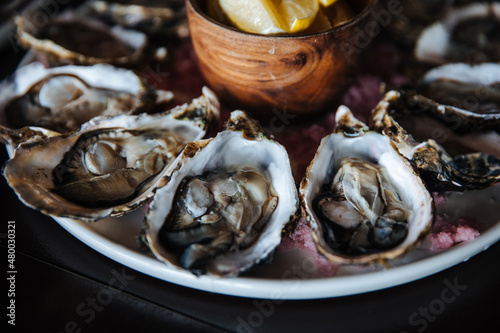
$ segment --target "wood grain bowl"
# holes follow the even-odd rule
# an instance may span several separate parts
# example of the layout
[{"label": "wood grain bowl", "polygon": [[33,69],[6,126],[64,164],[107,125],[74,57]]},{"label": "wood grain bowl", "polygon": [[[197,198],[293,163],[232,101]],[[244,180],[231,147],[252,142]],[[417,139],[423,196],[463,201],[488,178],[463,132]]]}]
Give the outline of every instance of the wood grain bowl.
[{"label": "wood grain bowl", "polygon": [[[190,32],[200,69],[206,81],[222,100],[237,108],[248,110],[265,117],[277,112],[288,112],[301,115],[314,114],[322,110],[335,108],[332,104],[346,86],[356,69],[359,57],[368,44],[366,31],[370,22],[376,23],[370,14],[378,0],[350,0],[357,14],[354,18],[342,25],[328,31],[305,35],[286,36],[249,34],[222,24],[208,16],[205,9],[206,0],[186,0],[187,13]],[[362,44],[354,42],[365,38]]]}]

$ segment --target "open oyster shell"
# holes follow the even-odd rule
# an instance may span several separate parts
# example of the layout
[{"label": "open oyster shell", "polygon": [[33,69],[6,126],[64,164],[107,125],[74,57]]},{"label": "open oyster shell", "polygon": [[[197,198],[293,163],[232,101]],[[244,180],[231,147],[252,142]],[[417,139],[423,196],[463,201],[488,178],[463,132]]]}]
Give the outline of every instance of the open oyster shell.
[{"label": "open oyster shell", "polygon": [[19,43],[37,54],[45,56],[51,63],[62,64],[82,64],[87,65],[91,64],[106,63],[124,65],[135,63],[141,59],[147,44],[147,36],[143,33],[138,31],[125,29],[119,26],[111,27],[101,21],[91,17],[83,12],[66,11],[62,14],[51,18],[42,24],[36,18],[28,16],[15,16]]},{"label": "open oyster shell", "polygon": [[168,1],[148,0],[144,1],[138,0],[111,0],[103,1],[99,0],[89,1],[87,5],[99,15],[103,16],[107,20],[115,23],[127,28],[143,31],[149,34],[164,34],[169,32],[181,18],[186,18],[181,6]]},{"label": "open oyster shell", "polygon": [[[370,127],[390,138],[401,154],[411,161],[413,166],[417,169],[430,191],[461,191],[486,188],[500,181],[500,136],[498,127],[494,130],[487,130],[478,124],[480,131],[471,126],[467,131],[467,126],[461,128],[453,121],[448,123],[442,120],[455,118],[447,114],[448,107],[441,105],[418,94],[394,91],[389,91],[373,111],[370,122]],[[442,119],[434,115],[444,112]]]},{"label": "open oyster shell", "polygon": [[500,40],[498,32],[500,28],[500,3],[496,2],[490,3],[476,3],[461,7],[452,9],[441,19],[423,30],[418,38],[414,52],[416,59],[423,62],[434,64],[443,64],[451,62],[472,62],[476,63],[487,62],[496,62],[500,61]]},{"label": "open oyster shell", "polygon": [[451,125],[458,132],[473,132],[493,130],[500,131],[500,63],[485,63],[476,65],[463,63],[454,63],[434,68],[425,74],[417,88],[417,92],[421,95],[420,99],[425,100],[429,104],[436,102],[433,107],[427,109],[434,114],[434,116]]},{"label": "open oyster shell", "polygon": [[184,151],[172,165],[168,183],[157,191],[146,215],[143,239],[157,258],[170,266],[189,270],[197,275],[206,273],[217,276],[235,276],[269,256],[280,242],[283,228],[295,216],[298,206],[298,198],[287,152],[281,145],[263,135],[259,126],[242,111],[233,111],[225,129],[212,139],[189,143]]},{"label": "open oyster shell", "polygon": [[341,105],[336,114],[337,125],[336,131],[323,139],[300,185],[300,194],[303,213],[312,228],[312,236],[320,253],[333,262],[345,264],[362,264],[387,261],[402,255],[417,245],[430,229],[433,219],[433,205],[431,196],[406,159],[395,150],[387,137],[369,130],[366,125],[355,119],[347,107]]},{"label": "open oyster shell", "polygon": [[170,164],[182,150],[188,142],[202,138],[218,118],[219,104],[212,92],[204,88],[204,95],[189,104],[179,106],[169,111],[157,114],[125,115],[113,117],[98,117],[83,125],[80,131],[70,134],[63,134],[36,140],[21,144],[15,149],[14,156],[5,164],[4,175],[8,183],[25,204],[48,215],[93,221],[109,216],[119,216],[137,207],[154,194],[154,190],[165,182],[164,176]]},{"label": "open oyster shell", "polygon": [[105,64],[99,64],[91,66],[78,66],[70,65],[50,68],[46,68],[41,63],[35,62],[19,68],[15,73],[0,84],[0,141],[15,147],[21,142],[25,141],[44,129],[36,129],[32,127],[39,127],[57,132],[69,132],[78,130],[82,124],[97,116],[114,116],[122,114],[135,114],[164,108],[173,98],[173,94],[168,91],[157,90],[143,84],[142,80],[132,71]]},{"label": "open oyster shell", "polygon": [[[422,0],[418,1],[406,1],[401,3],[400,12],[396,13],[392,13],[393,9],[391,7],[391,16],[386,28],[391,38],[399,44],[405,47],[413,46],[423,29],[436,20],[443,16],[446,11],[451,5],[454,0]],[[385,7],[389,7],[389,4],[394,5],[394,0],[383,0],[382,2]]]}]

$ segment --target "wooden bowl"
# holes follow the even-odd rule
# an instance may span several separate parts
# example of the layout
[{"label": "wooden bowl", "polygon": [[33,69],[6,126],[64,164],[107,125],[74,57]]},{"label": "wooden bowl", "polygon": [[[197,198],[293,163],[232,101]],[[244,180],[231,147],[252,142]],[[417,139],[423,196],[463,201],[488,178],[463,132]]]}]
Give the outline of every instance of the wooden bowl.
[{"label": "wooden bowl", "polygon": [[201,71],[208,84],[222,100],[237,108],[251,111],[259,116],[268,116],[278,112],[288,112],[302,115],[311,114],[323,110],[337,108],[332,104],[346,86],[356,67],[360,55],[371,39],[367,33],[369,22],[375,23],[370,12],[378,0],[350,0],[350,4],[354,4],[358,13],[353,19],[338,27],[328,31],[305,35],[285,36],[258,35],[244,32],[217,22],[206,14],[206,0],[186,0],[187,15],[191,37]]}]

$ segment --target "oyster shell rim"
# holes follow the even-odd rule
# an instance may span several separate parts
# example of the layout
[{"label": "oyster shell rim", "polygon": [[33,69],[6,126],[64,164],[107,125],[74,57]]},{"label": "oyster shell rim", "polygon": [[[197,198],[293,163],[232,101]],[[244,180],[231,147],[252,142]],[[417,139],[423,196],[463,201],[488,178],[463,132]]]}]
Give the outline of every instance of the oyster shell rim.
[{"label": "oyster shell rim", "polygon": [[[230,140],[241,140],[249,145],[254,145],[258,142],[266,141],[279,149],[282,158],[290,164],[287,151],[282,145],[272,139],[266,138],[258,126],[247,126],[248,119],[245,112],[238,110],[231,112],[231,119],[226,126],[227,130],[219,132],[214,138],[190,142],[169,168],[168,178],[163,187],[158,188],[145,216],[142,236],[143,240],[157,259],[163,262],[168,266],[183,271],[188,271],[180,266],[176,257],[162,246],[158,239],[158,233],[170,211],[177,191],[171,189],[177,189],[185,177],[199,175],[210,163],[209,159],[203,166],[197,165],[194,171],[192,166],[187,173],[179,174],[180,170],[191,164],[195,164],[195,158],[201,158],[208,154],[204,149],[220,142],[225,145]],[[262,241],[264,236],[269,243],[269,237],[273,237],[271,244],[264,248],[257,259],[253,258],[246,259],[243,265],[231,262],[232,258],[225,262],[227,266],[208,271],[207,275],[229,277],[238,275],[267,257],[280,244],[283,230],[287,224],[295,220],[300,209],[298,194],[290,167],[288,171],[276,170],[289,180],[288,184],[281,185],[289,188],[279,189],[274,186],[274,190],[278,197],[278,205],[273,213],[273,216],[254,245],[242,251],[236,252],[235,257],[243,256],[258,245],[263,248]],[[286,189],[293,195],[293,202],[283,201],[281,196]],[[273,223],[276,219],[275,214],[278,214],[278,210],[285,212],[280,213],[283,220],[279,224],[279,231]],[[293,211],[288,212],[282,207],[286,204],[293,207]],[[251,164],[248,162],[240,163],[234,162],[231,167]],[[217,258],[227,259],[227,253],[216,257]],[[218,170],[224,170],[228,167],[224,165]],[[273,156],[275,163],[280,158]],[[167,201],[159,204],[160,200]]]},{"label": "oyster shell rim", "polygon": [[[440,79],[447,79],[462,83],[467,83],[478,84],[484,86],[492,86],[500,83],[500,63],[495,63],[494,62],[477,64],[463,63],[450,63],[436,67],[426,72],[421,80],[420,86],[426,85]],[[454,131],[480,131],[487,129],[500,131],[500,104],[496,113],[479,113],[454,106],[440,103],[416,91],[415,95],[436,107],[431,109],[431,114],[441,120],[451,119],[450,115],[454,117],[458,122]],[[476,92],[476,98],[479,99]]]},{"label": "oyster shell rim", "polygon": [[[135,209],[154,195],[156,188],[164,183],[166,173],[174,161],[175,157],[156,175],[154,184],[135,198],[124,204],[103,208],[83,208],[83,212],[64,212],[60,207],[58,211],[54,209],[42,208],[31,203],[30,193],[39,193],[39,188],[44,193],[50,193],[50,197],[59,197],[64,203],[74,206],[77,210],[82,207],[50,192],[35,180],[31,180],[35,186],[27,185],[16,180],[12,176],[17,173],[14,163],[20,163],[15,159],[17,155],[44,145],[50,142],[55,142],[72,139],[71,148],[82,134],[103,128],[117,127],[113,124],[122,120],[130,122],[135,120],[150,121],[153,128],[159,124],[153,120],[164,118],[169,127],[173,129],[177,126],[188,128],[193,132],[198,132],[194,139],[200,139],[207,134],[207,130],[218,120],[220,104],[211,90],[203,86],[203,95],[196,99],[190,104],[186,103],[173,108],[162,113],[133,115],[123,115],[112,117],[97,117],[82,125],[80,131],[60,134],[51,131],[47,137],[35,137],[28,141],[20,144],[13,152],[13,156],[3,165],[2,172],[7,182],[19,198],[25,205],[52,217],[59,217],[70,218],[90,222],[94,222],[109,216],[117,217]],[[198,115],[191,119],[186,118],[186,111],[190,106],[204,102],[206,108],[203,116]],[[59,153],[60,159],[52,163],[54,167],[68,150],[63,147]],[[31,196],[37,199],[41,194]],[[9,173],[11,168],[14,174]],[[25,187],[27,191],[23,191]]]},{"label": "oyster shell rim", "polygon": [[450,38],[450,31],[461,21],[473,18],[478,18],[487,16],[492,14],[500,20],[500,3],[493,2],[491,3],[474,3],[457,8],[452,8],[441,18],[421,31],[414,46],[413,54],[416,60],[426,63],[437,65],[449,63],[450,61],[446,59]]},{"label": "oyster shell rim", "polygon": [[[387,92],[380,102],[375,106],[370,117],[370,127],[389,138],[397,151],[410,162],[424,180],[428,189],[433,192],[479,190],[486,188],[500,182],[500,174],[493,173],[486,175],[486,163],[491,171],[498,169],[499,161],[494,152],[490,155],[479,150],[472,154],[456,155],[455,159],[462,157],[462,161],[478,166],[484,171],[480,177],[476,174],[470,172],[466,169],[462,170],[453,165],[454,160],[449,155],[434,139],[430,138],[421,142],[417,140],[393,117],[389,111],[390,103],[400,103],[404,92],[393,90]],[[480,136],[485,136],[487,140],[492,140],[492,135],[496,136],[496,141],[500,140],[500,133],[493,130],[488,132],[481,132]],[[433,105],[438,103],[422,96],[422,101],[429,101]],[[474,137],[476,133],[473,128],[467,135]],[[430,117],[436,117],[435,113],[431,112]],[[466,161],[465,157],[471,157],[471,161]],[[415,159],[418,154],[421,158]],[[447,110],[445,105],[442,110]]]},{"label": "oyster shell rim", "polygon": [[[148,43],[147,35],[139,31],[123,28],[117,25],[112,27],[107,26],[104,22],[89,16],[82,16],[81,9],[79,13],[77,8],[75,11],[68,10],[51,19],[66,20],[77,20],[81,22],[90,22],[90,25],[97,26],[102,29],[109,29],[111,35],[131,47],[135,51],[129,56],[122,56],[114,58],[111,57],[103,58],[85,55],[62,46],[49,39],[38,39],[34,34],[24,23],[28,18],[18,14],[14,18],[15,25],[19,43],[33,52],[38,53],[57,61],[59,63],[63,59],[65,63],[69,60],[72,64],[91,65],[102,63],[106,63],[118,65],[124,65],[137,63],[142,57]],[[134,38],[125,38],[126,34],[134,35]]]},{"label": "oyster shell rim", "polygon": [[[156,94],[154,104],[163,105],[171,102],[174,98],[173,92],[164,90],[155,90],[147,85],[141,77],[131,70],[102,63],[91,65],[66,65],[55,67],[46,67],[40,62],[34,61],[17,68],[15,72],[0,83],[0,142],[5,143],[13,151],[22,142],[32,139],[37,136],[36,133],[41,133],[40,136],[49,135],[45,132],[51,132],[51,135],[74,132],[79,129],[56,130],[40,126],[27,125],[19,128],[11,128],[5,113],[5,107],[13,100],[28,93],[33,87],[42,81],[52,77],[61,76],[71,76],[77,78],[91,88],[121,91],[133,95],[137,102],[135,106],[122,114],[136,114],[148,103],[152,102],[152,92]],[[100,76],[104,70],[108,80],[102,81]]]},{"label": "oyster shell rim", "polygon": [[[430,194],[420,178],[407,160],[395,148],[389,138],[379,133],[370,130],[365,126],[358,125],[364,129],[356,132],[359,134],[355,136],[349,135],[345,135],[343,131],[331,133],[322,139],[314,157],[307,168],[299,187],[299,193],[303,216],[307,221],[312,231],[312,236],[317,249],[324,257],[333,262],[341,264],[360,264],[383,263],[401,256],[410,251],[420,243],[427,235],[430,231],[435,217],[433,200]],[[427,210],[421,207],[421,214],[423,221],[423,226],[416,238],[410,239],[410,228],[407,236],[402,243],[393,248],[372,254],[350,255],[338,253],[329,247],[323,237],[323,232],[321,223],[317,222],[318,218],[311,205],[313,199],[314,193],[312,193],[310,175],[314,175],[318,178],[318,172],[313,173],[319,163],[321,154],[330,145],[334,145],[330,140],[335,140],[335,136],[356,140],[362,138],[366,138],[366,135],[376,135],[383,140],[388,152],[393,155],[398,157],[401,162],[401,167],[411,174],[421,192],[426,200],[421,202],[421,206],[428,202]],[[339,129],[346,129],[345,122],[350,119],[352,115],[349,109],[342,104],[337,111],[336,118]],[[328,173],[331,162],[328,162],[326,168]],[[413,216],[413,220],[408,222],[409,225],[414,222],[415,216]],[[418,207],[411,207],[410,212],[415,213],[413,209]],[[319,188],[320,184],[315,187],[317,194]],[[356,124],[352,121],[350,125]],[[323,184],[327,183],[323,180]]]}]

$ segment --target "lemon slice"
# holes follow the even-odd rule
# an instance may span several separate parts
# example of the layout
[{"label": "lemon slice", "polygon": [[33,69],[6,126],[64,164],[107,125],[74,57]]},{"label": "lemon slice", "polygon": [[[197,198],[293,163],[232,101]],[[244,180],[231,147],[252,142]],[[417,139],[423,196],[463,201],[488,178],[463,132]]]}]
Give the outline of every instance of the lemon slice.
[{"label": "lemon slice", "polygon": [[220,6],[226,15],[233,24],[240,29],[247,32],[259,34],[268,34],[283,33],[287,31],[282,29],[277,19],[274,15],[274,13],[269,14],[269,9],[266,8],[262,0],[219,0]]},{"label": "lemon slice", "polygon": [[319,0],[319,3],[326,7],[329,6],[338,1],[339,0]]},{"label": "lemon slice", "polygon": [[276,17],[277,20],[281,28],[290,33],[296,33],[304,30],[311,26],[314,21],[319,10],[319,5],[318,0],[262,0],[271,17]]},{"label": "lemon slice", "polygon": [[249,32],[263,34],[286,33],[294,33],[302,31],[312,25],[319,10],[319,4],[318,0],[219,0],[220,6],[227,16],[235,26],[242,30]]}]

